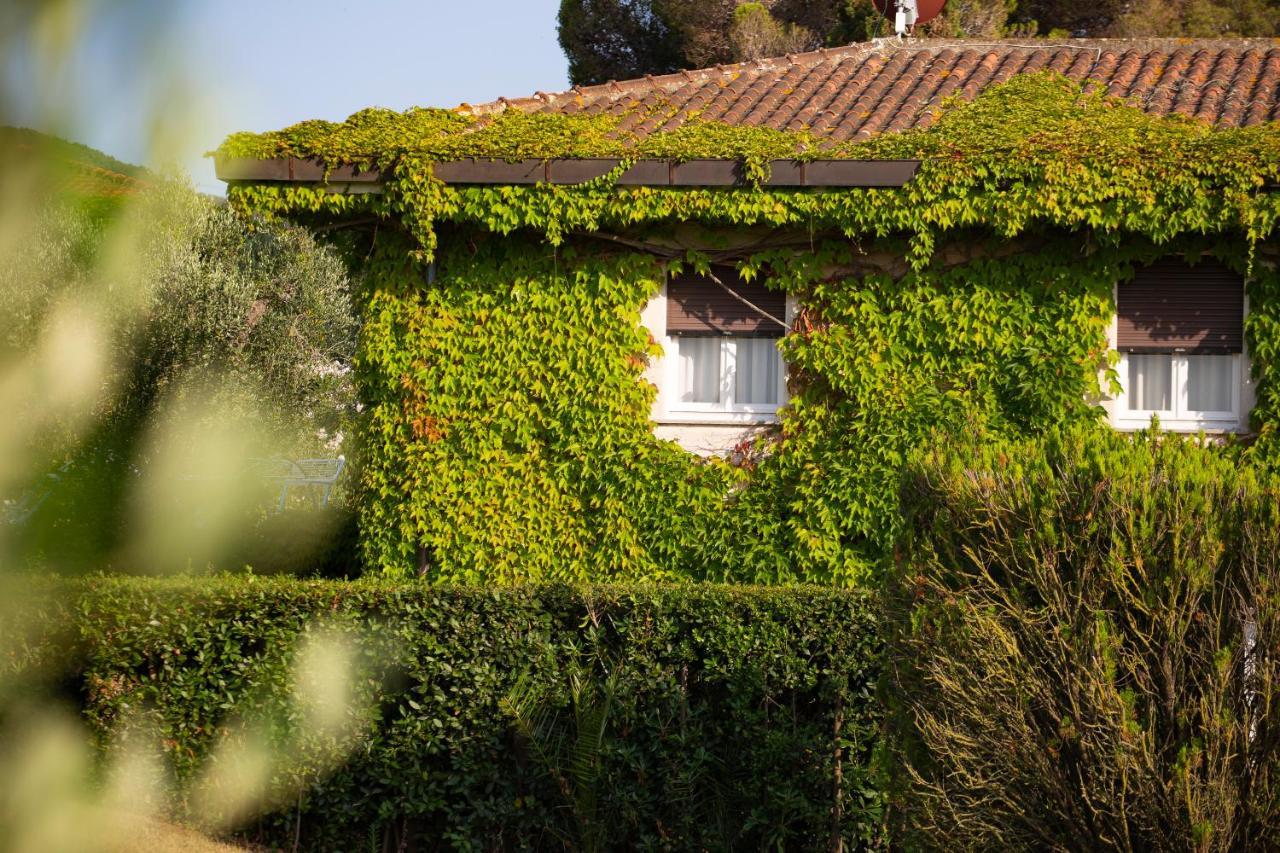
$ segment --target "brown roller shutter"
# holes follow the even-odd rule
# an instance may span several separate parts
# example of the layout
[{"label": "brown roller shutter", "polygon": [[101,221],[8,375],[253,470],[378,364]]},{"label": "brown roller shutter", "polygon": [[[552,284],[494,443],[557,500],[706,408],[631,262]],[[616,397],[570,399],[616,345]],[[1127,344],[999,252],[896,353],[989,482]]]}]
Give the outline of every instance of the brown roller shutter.
[{"label": "brown roller shutter", "polygon": [[1193,266],[1180,258],[1170,258],[1137,270],[1133,280],[1119,285],[1117,299],[1118,349],[1129,352],[1240,353],[1243,346],[1243,278],[1215,260],[1204,258]]},{"label": "brown roller shutter", "polygon": [[[667,335],[703,335],[710,334],[756,336],[781,336],[786,329],[776,320],[785,320],[785,293],[769,290],[760,281],[744,282],[733,268],[716,268],[713,273],[724,285],[743,299],[736,298],[710,278],[693,274],[680,274],[670,278],[667,291]],[[756,310],[742,300],[750,303],[761,310]]]}]

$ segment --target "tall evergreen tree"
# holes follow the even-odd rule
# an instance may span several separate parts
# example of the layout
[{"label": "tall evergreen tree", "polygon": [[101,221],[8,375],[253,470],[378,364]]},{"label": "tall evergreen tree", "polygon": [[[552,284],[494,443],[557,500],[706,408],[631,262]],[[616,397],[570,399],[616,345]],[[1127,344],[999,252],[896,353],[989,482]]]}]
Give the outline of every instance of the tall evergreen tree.
[{"label": "tall evergreen tree", "polygon": [[575,84],[587,84],[675,71],[685,67],[681,34],[671,27],[661,0],[562,0],[558,17],[559,42],[569,61],[569,78]]}]

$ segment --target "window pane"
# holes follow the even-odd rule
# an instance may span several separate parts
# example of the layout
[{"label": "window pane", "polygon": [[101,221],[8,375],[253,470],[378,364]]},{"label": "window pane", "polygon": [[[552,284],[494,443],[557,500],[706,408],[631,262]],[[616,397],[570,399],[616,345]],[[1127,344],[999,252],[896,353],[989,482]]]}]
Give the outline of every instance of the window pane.
[{"label": "window pane", "polygon": [[1167,411],[1172,409],[1172,356],[1168,354],[1128,354],[1128,406],[1130,410],[1141,411]]},{"label": "window pane", "polygon": [[781,361],[776,339],[768,338],[736,338],[736,356],[735,404],[778,404],[778,390]]},{"label": "window pane", "polygon": [[1233,355],[1193,355],[1187,357],[1188,369],[1188,408],[1192,411],[1229,412],[1232,408]]},{"label": "window pane", "polygon": [[681,336],[678,340],[678,352],[681,363],[681,400],[685,402],[720,403],[721,339],[716,337],[703,337]]}]

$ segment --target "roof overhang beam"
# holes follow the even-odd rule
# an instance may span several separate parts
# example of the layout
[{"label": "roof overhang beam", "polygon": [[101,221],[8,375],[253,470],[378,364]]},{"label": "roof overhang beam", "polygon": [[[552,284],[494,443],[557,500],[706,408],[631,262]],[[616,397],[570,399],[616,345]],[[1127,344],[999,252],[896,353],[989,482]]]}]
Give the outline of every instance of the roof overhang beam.
[{"label": "roof overhang beam", "polygon": [[[433,175],[449,185],[530,185],[534,184],[575,185],[606,176],[623,163],[617,158],[505,160],[469,159],[432,164]],[[805,161],[770,160],[770,177],[763,185],[780,188],[818,187],[833,188],[891,188],[904,186],[915,174],[921,162],[917,160],[862,160],[832,159]],[[384,177],[379,170],[361,170],[351,166],[337,166],[327,171],[319,161],[289,157],[265,160],[221,158],[215,160],[217,178],[226,181],[327,184],[342,192],[380,192]],[[641,159],[632,162],[616,179],[617,186],[682,187],[730,187],[750,185],[741,161],[725,159],[700,159],[684,161],[665,159]]]}]

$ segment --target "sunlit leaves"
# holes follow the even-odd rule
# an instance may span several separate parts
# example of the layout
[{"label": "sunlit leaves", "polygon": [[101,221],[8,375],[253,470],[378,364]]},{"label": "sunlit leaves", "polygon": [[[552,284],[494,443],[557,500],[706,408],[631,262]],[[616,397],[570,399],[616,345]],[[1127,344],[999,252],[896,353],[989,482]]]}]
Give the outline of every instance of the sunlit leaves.
[{"label": "sunlit leaves", "polygon": [[[383,195],[346,196],[318,187],[239,185],[230,196],[243,209],[324,221],[376,220],[375,249],[363,259],[371,280],[360,362],[368,398],[365,536],[370,561],[396,574],[419,569],[429,578],[474,581],[600,577],[691,577],[773,582],[804,579],[855,585],[869,579],[886,558],[898,525],[897,484],[902,462],[930,430],[979,424],[1020,436],[1060,422],[1097,420],[1096,402],[1115,380],[1105,352],[1112,288],[1137,265],[1171,252],[1208,250],[1255,278],[1249,326],[1264,439],[1280,399],[1268,378],[1280,324],[1267,306],[1276,279],[1263,255],[1280,217],[1280,194],[1261,189],[1280,180],[1280,128],[1218,129],[1189,119],[1154,117],[1051,74],[1029,74],[989,89],[972,103],[949,102],[932,128],[821,148],[810,134],[694,121],[637,141],[621,131],[624,116],[583,116],[369,111],[338,125],[309,123],[262,137],[229,139],[223,154],[316,157],[327,164],[376,162],[387,170]],[[699,461],[653,438],[648,418],[652,390],[639,375],[652,349],[637,320],[663,273],[655,258],[590,240],[593,235],[645,238],[692,226],[721,237],[752,227],[806,237],[802,249],[741,251],[743,271],[797,295],[811,322],[783,342],[793,368],[791,399],[778,434],[741,467]],[[900,189],[622,188],[605,179],[578,186],[448,186],[432,176],[432,162],[467,157],[736,157],[759,182],[771,157],[919,158],[917,177]],[[682,244],[673,262],[696,270],[709,262],[712,239]],[[892,256],[869,271],[864,253]],[[435,259],[438,278],[428,287],[426,262]]]}]

